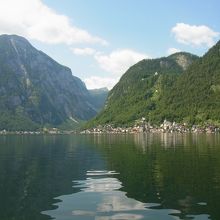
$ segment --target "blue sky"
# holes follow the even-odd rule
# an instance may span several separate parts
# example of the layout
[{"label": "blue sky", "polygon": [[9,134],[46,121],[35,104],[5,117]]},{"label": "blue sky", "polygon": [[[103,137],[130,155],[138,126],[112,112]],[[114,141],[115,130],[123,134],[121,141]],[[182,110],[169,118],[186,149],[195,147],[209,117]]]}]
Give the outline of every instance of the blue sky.
[{"label": "blue sky", "polygon": [[1,5],[0,14],[0,33],[17,34],[27,37],[34,46],[43,51],[62,64],[68,66],[72,69],[73,74],[84,80],[88,88],[96,88],[106,86],[110,88],[115,84],[123,73],[133,64],[144,58],[154,58],[164,56],[177,51],[187,51],[198,55],[202,55],[215,43],[220,39],[220,1],[215,0],[203,1],[199,0],[185,1],[181,0],[177,1],[171,0],[164,1],[160,0],[64,0],[0,0]]}]

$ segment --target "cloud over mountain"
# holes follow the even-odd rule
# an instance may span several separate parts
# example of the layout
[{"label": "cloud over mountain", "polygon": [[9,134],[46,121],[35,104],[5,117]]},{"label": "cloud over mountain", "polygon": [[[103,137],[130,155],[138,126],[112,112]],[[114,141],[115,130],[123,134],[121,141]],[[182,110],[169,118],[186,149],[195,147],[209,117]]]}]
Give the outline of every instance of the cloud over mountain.
[{"label": "cloud over mountain", "polygon": [[122,50],[118,50],[114,51],[107,55],[101,54],[96,55],[95,58],[98,63],[102,69],[113,74],[117,75],[121,75],[131,66],[139,61],[150,57],[146,54],[137,52],[130,49],[120,49]]},{"label": "cloud over mountain", "polygon": [[179,43],[182,43],[187,45],[198,46],[204,46],[209,47],[213,46],[215,42],[215,38],[219,36],[220,34],[220,33],[216,32],[207,26],[203,25],[195,26],[197,25],[191,25],[183,23],[177,23],[175,27],[173,27],[171,31],[174,35],[176,39]]},{"label": "cloud over mountain", "polygon": [[69,18],[65,15],[59,14],[47,6],[40,0],[21,0],[17,1],[11,0],[0,0],[0,34],[16,34],[21,35],[28,38],[40,41],[46,43],[54,44],[63,43],[67,44],[84,43],[95,43],[103,45],[109,44],[105,40],[99,37],[93,35],[87,31],[72,24]]}]

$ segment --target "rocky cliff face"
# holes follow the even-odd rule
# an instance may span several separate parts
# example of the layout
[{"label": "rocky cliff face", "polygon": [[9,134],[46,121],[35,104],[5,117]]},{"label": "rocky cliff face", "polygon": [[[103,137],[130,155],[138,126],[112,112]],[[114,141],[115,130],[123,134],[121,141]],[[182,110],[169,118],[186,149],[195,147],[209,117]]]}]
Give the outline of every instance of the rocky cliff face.
[{"label": "rocky cliff face", "polygon": [[59,64],[51,58],[42,52],[36,49],[25,39],[21,37],[13,35],[0,35],[0,108],[1,112],[6,112],[15,115],[24,117],[31,121],[40,125],[47,123],[53,125],[57,125],[68,119],[77,121],[80,120],[88,120],[96,114],[95,108],[91,102],[90,94],[81,80],[73,75],[70,69]]},{"label": "rocky cliff face", "polygon": [[182,67],[183,70],[186,70],[192,63],[195,59],[195,55],[189,53],[183,52],[179,52],[174,54],[173,54],[169,56],[171,59],[175,60],[177,64],[181,67]]}]

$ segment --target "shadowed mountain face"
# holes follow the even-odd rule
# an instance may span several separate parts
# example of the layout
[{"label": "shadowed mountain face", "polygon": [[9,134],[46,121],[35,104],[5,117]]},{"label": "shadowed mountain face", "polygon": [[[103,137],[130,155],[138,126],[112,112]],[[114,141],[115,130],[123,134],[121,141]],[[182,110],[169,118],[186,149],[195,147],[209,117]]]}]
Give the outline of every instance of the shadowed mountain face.
[{"label": "shadowed mountain face", "polygon": [[0,119],[1,125],[1,129],[22,129],[22,127],[32,127],[45,124],[58,125],[66,120],[70,119],[74,121],[83,120],[87,120],[96,115],[96,108],[91,102],[91,96],[84,83],[78,78],[72,75],[71,69],[61,65],[42,52],[36,49],[25,39],[21,37],[13,35],[0,35],[0,106],[1,114]]}]

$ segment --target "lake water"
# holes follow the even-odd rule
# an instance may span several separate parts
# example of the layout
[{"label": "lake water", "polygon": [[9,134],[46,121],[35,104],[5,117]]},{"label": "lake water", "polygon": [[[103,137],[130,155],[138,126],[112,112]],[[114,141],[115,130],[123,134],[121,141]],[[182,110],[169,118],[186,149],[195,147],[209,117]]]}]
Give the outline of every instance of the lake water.
[{"label": "lake water", "polygon": [[0,220],[45,220],[49,219],[70,220],[128,220],[145,219],[158,220],[187,219],[204,220],[209,219],[220,220],[220,134],[196,134],[192,135],[162,134],[141,134],[139,135],[79,135],[35,136],[0,136]]}]

